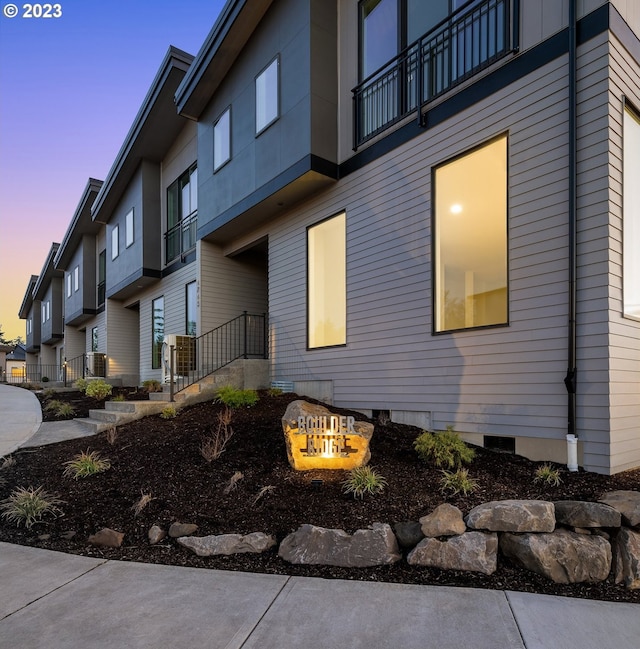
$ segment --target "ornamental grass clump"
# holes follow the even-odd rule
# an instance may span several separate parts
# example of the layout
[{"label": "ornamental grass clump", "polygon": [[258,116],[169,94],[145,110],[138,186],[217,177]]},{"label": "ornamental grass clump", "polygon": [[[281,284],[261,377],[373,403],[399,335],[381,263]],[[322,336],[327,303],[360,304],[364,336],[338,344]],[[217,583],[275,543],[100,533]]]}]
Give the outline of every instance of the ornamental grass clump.
[{"label": "ornamental grass clump", "polygon": [[231,386],[223,386],[217,390],[217,400],[230,408],[250,407],[256,404],[259,399],[257,392],[251,389],[242,390]]},{"label": "ornamental grass clump", "polygon": [[173,406],[167,406],[162,409],[162,410],[160,414],[160,417],[166,420],[175,418],[177,415],[177,411],[175,407]]},{"label": "ornamental grass clump", "polygon": [[475,451],[462,441],[451,425],[447,427],[446,431],[442,431],[434,433],[424,432],[414,441],[414,447],[420,458],[426,462],[432,462],[438,467],[447,467],[448,469],[459,468],[464,464],[470,464],[475,456]]},{"label": "ornamental grass clump", "polygon": [[70,476],[77,480],[77,479],[89,476],[106,471],[111,467],[110,460],[100,457],[99,453],[95,451],[90,452],[88,450],[79,454],[69,461],[64,463],[66,467],[63,474],[66,477]]},{"label": "ornamental grass clump", "polygon": [[355,498],[363,499],[365,495],[375,495],[381,493],[387,485],[387,480],[372,468],[368,466],[361,466],[353,469],[349,472],[349,476],[342,484],[344,493],[352,493]]},{"label": "ornamental grass clump", "polygon": [[453,495],[460,493],[467,495],[474,492],[478,486],[478,481],[469,476],[468,469],[464,468],[458,468],[455,472],[443,470],[442,472],[443,476],[440,481],[441,490],[443,494],[450,493]]},{"label": "ornamental grass clump", "polygon": [[25,488],[20,487],[13,490],[9,497],[0,503],[1,516],[11,523],[15,523],[17,527],[23,525],[28,529],[41,520],[44,515],[62,516],[62,510],[57,506],[65,502],[44,490],[42,486],[36,488],[30,487]]},{"label": "ornamental grass clump", "polygon": [[562,482],[558,469],[554,469],[550,464],[546,463],[537,468],[535,472],[534,483],[541,483],[553,486],[559,486]]}]

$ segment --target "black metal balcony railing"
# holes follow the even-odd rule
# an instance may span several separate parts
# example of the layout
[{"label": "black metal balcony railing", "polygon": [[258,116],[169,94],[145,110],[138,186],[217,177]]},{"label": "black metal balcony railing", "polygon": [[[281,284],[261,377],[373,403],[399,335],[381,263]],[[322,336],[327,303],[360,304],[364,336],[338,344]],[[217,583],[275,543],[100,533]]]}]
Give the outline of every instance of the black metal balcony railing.
[{"label": "black metal balcony railing", "polygon": [[194,212],[171,228],[165,233],[165,258],[167,264],[195,247],[197,231],[197,213]]},{"label": "black metal balcony railing", "polygon": [[173,401],[173,395],[237,359],[268,358],[266,325],[267,321],[266,314],[253,314],[245,313],[224,324],[196,338],[182,337],[182,344],[170,350],[168,367],[171,398]]},{"label": "black metal balcony railing", "polygon": [[519,0],[471,0],[381,68],[368,77],[353,90],[354,110],[354,149],[415,111],[421,111],[423,106],[506,55],[517,47],[517,20]]}]

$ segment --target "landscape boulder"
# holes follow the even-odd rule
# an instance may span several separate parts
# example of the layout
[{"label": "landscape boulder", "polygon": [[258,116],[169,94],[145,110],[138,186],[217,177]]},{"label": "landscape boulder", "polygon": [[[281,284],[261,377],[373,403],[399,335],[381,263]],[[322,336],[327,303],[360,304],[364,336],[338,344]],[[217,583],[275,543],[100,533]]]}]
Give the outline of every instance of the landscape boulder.
[{"label": "landscape boulder", "polygon": [[540,574],[557,583],[597,582],[605,580],[610,573],[612,558],[611,546],[605,539],[596,535],[582,535],[566,530],[559,530],[554,533],[528,533],[519,535],[505,532],[500,538],[500,549],[503,554],[530,571]]},{"label": "landscape boulder", "polygon": [[621,513],[623,521],[628,527],[640,527],[640,491],[623,490],[605,493],[599,500],[599,502],[609,505]]},{"label": "landscape boulder", "polygon": [[198,526],[194,524],[175,522],[169,527],[169,531],[168,533],[171,538],[177,538],[185,536],[189,536],[193,534],[198,530]]},{"label": "landscape boulder", "polygon": [[177,540],[179,544],[190,549],[197,555],[203,557],[207,557],[217,555],[228,555],[246,553],[261,553],[273,547],[276,543],[274,537],[260,532],[254,532],[246,535],[234,534],[213,535],[202,537],[196,537],[190,536],[178,538]]},{"label": "landscape boulder", "polygon": [[529,532],[548,533],[553,532],[555,525],[555,512],[553,503],[539,500],[504,500],[485,503],[472,509],[464,520],[469,529],[510,532]]},{"label": "landscape boulder", "polygon": [[627,588],[634,589],[640,588],[640,533],[626,528],[622,528],[615,537],[613,544],[615,582],[619,583],[623,582]]},{"label": "landscape boulder", "polygon": [[458,508],[448,503],[443,503],[429,514],[419,519],[423,536],[428,537],[453,536],[462,534],[466,531],[466,527],[462,513]]},{"label": "landscape boulder", "polygon": [[388,524],[373,523],[369,528],[358,530],[351,536],[342,530],[324,528],[305,524],[284,539],[280,545],[278,554],[284,560],[294,564],[325,565],[348,567],[366,567],[396,563],[401,557],[396,538]]},{"label": "landscape boulder", "polygon": [[153,525],[148,532],[148,539],[151,545],[155,545],[164,539],[167,535],[166,531],[157,525]]},{"label": "landscape boulder", "polygon": [[125,534],[109,528],[103,528],[95,534],[89,536],[88,543],[95,546],[117,548],[122,545],[124,535]]},{"label": "landscape boulder", "polygon": [[407,560],[410,565],[426,566],[449,570],[458,570],[479,572],[489,576],[497,569],[497,561],[498,539],[497,534],[472,531],[442,540],[434,538],[426,538],[422,541],[409,553]]},{"label": "landscape boulder", "polygon": [[599,503],[580,501],[559,501],[554,503],[556,523],[581,528],[616,528],[621,526],[621,516],[619,512],[608,505]]},{"label": "landscape boulder", "polygon": [[424,537],[420,523],[416,521],[402,521],[394,524],[393,528],[398,544],[403,548],[414,548]]},{"label": "landscape boulder", "polygon": [[328,469],[350,470],[367,464],[370,458],[369,443],[373,434],[374,426],[370,423],[356,420],[351,416],[336,415],[323,406],[309,403],[303,400],[295,400],[289,404],[282,419],[282,423],[288,459],[292,467],[297,470]]}]

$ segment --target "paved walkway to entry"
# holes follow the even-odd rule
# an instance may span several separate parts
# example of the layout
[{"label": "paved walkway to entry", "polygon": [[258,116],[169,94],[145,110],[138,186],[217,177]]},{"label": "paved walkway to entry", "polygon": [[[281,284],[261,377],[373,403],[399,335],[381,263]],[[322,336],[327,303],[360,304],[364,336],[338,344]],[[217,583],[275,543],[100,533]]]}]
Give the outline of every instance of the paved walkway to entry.
[{"label": "paved walkway to entry", "polygon": [[[235,572],[104,560],[0,543],[0,648],[31,649],[125,649],[191,649],[196,646],[211,649],[523,649],[638,649],[640,634],[640,605],[604,602],[504,591],[321,579]],[[39,403],[32,393],[18,388],[0,385],[0,456],[9,453],[35,433],[41,420]],[[171,548],[157,547],[158,553],[176,551]]]}]

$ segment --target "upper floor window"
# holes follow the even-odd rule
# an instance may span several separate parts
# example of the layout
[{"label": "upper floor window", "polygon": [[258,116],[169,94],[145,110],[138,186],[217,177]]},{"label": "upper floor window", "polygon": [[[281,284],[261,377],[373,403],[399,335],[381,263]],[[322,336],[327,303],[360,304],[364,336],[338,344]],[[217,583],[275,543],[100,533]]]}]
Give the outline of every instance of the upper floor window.
[{"label": "upper floor window", "polygon": [[265,129],[279,117],[279,58],[277,57],[256,77],[255,84],[256,114],[256,135]]},{"label": "upper floor window", "polygon": [[112,230],[111,235],[111,257],[113,261],[118,257],[119,253],[119,225],[115,225]]},{"label": "upper floor window", "polygon": [[214,125],[214,172],[224,165],[231,157],[231,109],[229,106],[218,119]]},{"label": "upper floor window", "polygon": [[433,280],[435,331],[439,332],[508,323],[507,262],[507,136],[501,136],[495,140],[436,168],[433,174],[434,211],[433,220],[434,276]]},{"label": "upper floor window", "polygon": [[482,69],[507,54],[516,38],[517,23],[511,24],[510,17],[518,14],[511,9],[519,0],[388,0],[361,0],[359,4],[359,77],[361,81],[354,91],[355,107],[354,143],[356,147]]},{"label": "upper floor window", "polygon": [[97,297],[97,306],[100,307],[105,304],[106,292],[106,250],[102,250],[99,254],[98,263],[98,274]]},{"label": "upper floor window", "polygon": [[79,266],[75,266],[73,276],[74,287],[74,291],[78,292],[79,288]]},{"label": "upper floor window", "polygon": [[30,318],[28,318],[27,323],[27,335],[30,335],[32,332],[32,319]]},{"label": "upper floor window", "polygon": [[637,181],[640,176],[640,115],[628,104],[624,108],[623,125],[623,304],[623,311],[626,316],[640,319],[640,257],[637,253],[640,249],[640,186]]},{"label": "upper floor window", "polygon": [[71,273],[67,273],[67,282],[66,280],[67,287],[67,297],[70,298],[72,294],[72,277]]},{"label": "upper floor window", "polygon": [[196,238],[197,194],[198,189],[197,174],[197,166],[195,164],[169,186],[167,193],[167,231],[165,237],[165,259],[168,263],[195,246]]},{"label": "upper floor window", "polygon": [[125,215],[125,247],[128,248],[133,244],[134,240],[134,210],[133,208]]}]

